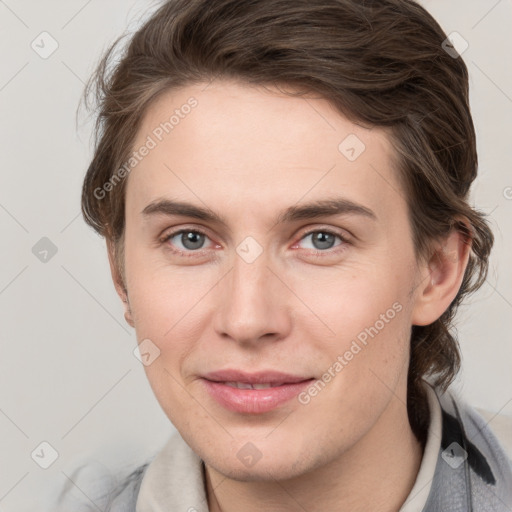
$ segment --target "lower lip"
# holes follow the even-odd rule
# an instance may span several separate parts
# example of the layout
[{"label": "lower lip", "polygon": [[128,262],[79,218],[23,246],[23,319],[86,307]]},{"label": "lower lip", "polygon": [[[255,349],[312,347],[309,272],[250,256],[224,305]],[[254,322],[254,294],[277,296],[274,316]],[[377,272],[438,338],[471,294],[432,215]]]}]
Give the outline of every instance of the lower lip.
[{"label": "lower lip", "polygon": [[260,389],[242,389],[236,388],[217,382],[202,379],[209,394],[222,406],[229,410],[241,413],[259,414],[273,410],[295,397],[315,379],[313,379],[291,384],[286,384],[272,388]]}]

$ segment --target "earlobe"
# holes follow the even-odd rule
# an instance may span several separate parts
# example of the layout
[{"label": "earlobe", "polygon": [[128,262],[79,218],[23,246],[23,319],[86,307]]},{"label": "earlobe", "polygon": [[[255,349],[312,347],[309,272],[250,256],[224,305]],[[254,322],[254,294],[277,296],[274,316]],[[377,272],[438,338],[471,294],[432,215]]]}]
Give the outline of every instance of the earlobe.
[{"label": "earlobe", "polygon": [[422,279],[415,292],[416,298],[412,318],[413,325],[428,325],[434,322],[447,310],[459,291],[469,259],[471,241],[465,233],[457,229],[453,229],[447,237],[437,244],[428,263],[425,263],[422,269]]},{"label": "earlobe", "polygon": [[126,321],[131,327],[135,327],[129,302],[127,289],[120,273],[116,259],[114,244],[107,238],[107,251],[111,273],[112,279],[117,293],[123,303],[125,310],[124,316]]},{"label": "earlobe", "polygon": [[133,319],[131,310],[126,289],[124,291],[124,298],[122,299],[124,304],[125,310],[124,317],[126,321],[131,327],[135,327],[134,321]]},{"label": "earlobe", "polygon": [[129,304],[127,304],[126,307],[124,315],[126,321],[131,327],[135,327],[135,326],[130,308]]}]

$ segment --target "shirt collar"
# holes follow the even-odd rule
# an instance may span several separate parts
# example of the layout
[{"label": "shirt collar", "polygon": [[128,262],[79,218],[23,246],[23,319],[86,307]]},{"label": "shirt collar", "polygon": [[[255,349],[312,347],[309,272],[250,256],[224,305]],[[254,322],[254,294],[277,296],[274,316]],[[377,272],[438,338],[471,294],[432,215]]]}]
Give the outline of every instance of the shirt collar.
[{"label": "shirt collar", "polygon": [[[142,481],[136,504],[136,512],[167,512],[171,510],[181,510],[185,512],[208,512],[208,508],[205,487],[203,463],[199,456],[188,446],[179,433],[175,432],[164,447],[153,460],[147,469]],[[436,394],[430,385],[426,385],[430,414],[430,422],[425,449],[419,471],[414,485],[406,501],[399,512],[417,512],[423,510],[429,495],[441,444],[442,426],[441,408]]]},{"label": "shirt collar", "polygon": [[141,484],[136,505],[136,512],[167,512],[171,510],[180,510],[184,512],[208,512],[202,461],[176,431],[164,447],[153,460],[147,469]]},{"label": "shirt collar", "polygon": [[414,485],[399,512],[419,512],[423,511],[428,499],[430,493],[438,459],[442,436],[442,413],[440,404],[436,393],[429,383],[425,382],[425,387],[427,395],[430,417],[430,423],[425,447],[419,471]]}]

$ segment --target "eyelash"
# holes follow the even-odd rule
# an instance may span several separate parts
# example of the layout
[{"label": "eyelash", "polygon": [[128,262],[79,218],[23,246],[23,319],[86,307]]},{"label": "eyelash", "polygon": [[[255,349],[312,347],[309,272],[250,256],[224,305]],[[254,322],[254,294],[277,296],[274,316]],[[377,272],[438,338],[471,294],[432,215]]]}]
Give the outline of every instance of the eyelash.
[{"label": "eyelash", "polygon": [[[312,251],[313,256],[321,257],[326,254],[330,255],[339,253],[344,250],[349,242],[344,236],[330,229],[317,228],[317,229],[312,230],[305,233],[300,237],[299,242],[311,235],[317,233],[322,233],[335,236],[340,239],[341,243],[333,248],[323,250],[313,249],[308,249],[308,251]],[[163,244],[167,242],[174,237],[183,233],[194,233],[203,235],[209,239],[207,233],[197,228],[189,229],[183,228],[164,235],[159,241]],[[170,248],[171,251],[185,257],[194,257],[201,254],[205,249],[183,251],[175,248]]]}]

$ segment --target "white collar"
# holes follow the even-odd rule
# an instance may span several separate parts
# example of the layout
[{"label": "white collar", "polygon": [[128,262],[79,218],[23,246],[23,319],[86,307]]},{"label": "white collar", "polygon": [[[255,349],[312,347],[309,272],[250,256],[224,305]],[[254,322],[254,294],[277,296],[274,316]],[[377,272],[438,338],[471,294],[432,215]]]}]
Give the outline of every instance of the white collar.
[{"label": "white collar", "polygon": [[196,453],[187,445],[178,432],[175,432],[165,446],[152,461],[147,469],[142,481],[136,504],[136,512],[167,512],[171,510],[177,510],[185,512],[208,512],[203,473],[202,461]]},{"label": "white collar", "polygon": [[[202,460],[185,442],[178,432],[175,432],[165,446],[156,456],[147,469],[142,481],[136,504],[136,512],[167,512],[171,510],[177,510],[185,512],[208,512]],[[422,511],[427,501],[434,475],[441,443],[442,425],[441,408],[436,393],[430,385],[426,385],[431,421],[429,427],[426,445],[418,474],[414,485],[406,501],[399,512],[418,512]]]},{"label": "white collar", "polygon": [[425,507],[431,488],[440,451],[442,434],[442,413],[440,404],[436,393],[430,384],[426,383],[425,387],[427,395],[430,414],[430,423],[425,447],[419,471],[414,485],[409,494],[407,499],[399,510],[399,512],[421,512]]}]

